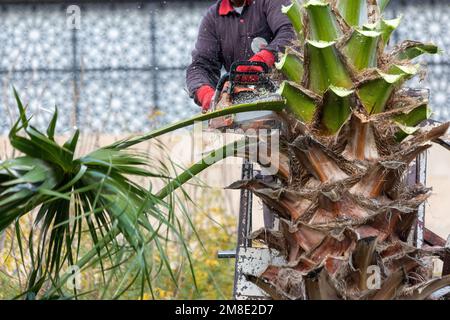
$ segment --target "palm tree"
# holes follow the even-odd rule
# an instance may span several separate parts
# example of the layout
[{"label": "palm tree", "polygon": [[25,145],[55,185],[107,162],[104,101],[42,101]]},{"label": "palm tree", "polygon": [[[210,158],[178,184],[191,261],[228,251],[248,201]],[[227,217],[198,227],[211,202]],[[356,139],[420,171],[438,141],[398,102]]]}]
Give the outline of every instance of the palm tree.
[{"label": "palm tree", "polygon": [[235,183],[232,187],[249,189],[274,210],[280,218],[280,230],[260,230],[252,236],[284,255],[286,262],[283,266],[270,266],[258,277],[248,277],[275,298],[302,299],[367,299],[426,298],[436,289],[450,284],[450,277],[431,280],[428,259],[440,250],[415,249],[407,240],[414,225],[417,209],[428,198],[430,190],[422,185],[407,185],[403,178],[411,161],[431,146],[429,142],[446,133],[449,124],[419,129],[417,125],[429,116],[428,100],[401,86],[416,74],[420,68],[411,61],[422,53],[438,53],[435,45],[409,41],[402,42],[390,52],[384,52],[390,36],[400,20],[383,20],[381,13],[388,1],[331,1],[311,0],[301,5],[296,1],[283,9],[291,20],[297,32],[298,41],[281,60],[278,67],[288,79],[282,85],[280,91],[289,108],[281,113],[287,127],[284,137],[285,154],[291,159],[288,177],[279,176],[280,184],[265,184],[260,181],[243,181]]},{"label": "palm tree", "polygon": [[[287,80],[281,84],[279,92],[283,100],[241,104],[169,125],[145,135],[122,140],[77,159],[73,156],[79,133],[62,146],[54,141],[57,112],[45,134],[30,125],[24,109],[16,93],[20,118],[9,134],[12,146],[24,155],[0,163],[0,231],[15,223],[34,208],[38,208],[35,231],[39,233],[39,247],[34,251],[27,293],[35,296],[41,291],[43,284],[51,280],[51,289],[46,291],[45,297],[57,296],[68,275],[61,277],[60,272],[64,264],[85,267],[96,261],[113,260],[125,250],[132,252],[138,271],[132,280],[151,287],[150,264],[144,250],[154,246],[162,258],[162,264],[171,269],[162,244],[167,229],[182,242],[183,236],[175,219],[169,213],[174,206],[173,192],[214,162],[229,156],[246,156],[245,139],[220,148],[173,179],[150,165],[148,158],[131,150],[134,145],[199,121],[230,114],[260,110],[275,110],[283,124],[279,154],[283,159],[277,182],[268,184],[257,180],[238,181],[230,187],[249,189],[279,216],[280,230],[260,230],[251,236],[286,257],[284,265],[271,266],[260,275],[247,277],[276,299],[371,299],[426,298],[437,289],[450,284],[450,278],[430,279],[428,263],[430,256],[442,253],[440,249],[417,249],[406,241],[414,224],[416,210],[428,197],[429,189],[421,185],[405,185],[403,177],[410,162],[448,129],[448,123],[438,126],[421,128],[416,126],[430,115],[427,98],[401,87],[404,83],[418,73],[420,68],[412,60],[423,53],[438,53],[437,46],[407,40],[389,52],[384,52],[390,36],[399,23],[399,19],[386,20],[381,17],[388,0],[311,0],[301,4],[296,0],[284,9],[299,37],[280,59],[277,67]],[[169,179],[167,185],[156,194],[131,181],[129,175]],[[94,248],[80,257],[77,250],[84,225],[88,230]],[[124,236],[126,248],[118,244],[118,235]],[[372,283],[374,269],[380,280]]]}]

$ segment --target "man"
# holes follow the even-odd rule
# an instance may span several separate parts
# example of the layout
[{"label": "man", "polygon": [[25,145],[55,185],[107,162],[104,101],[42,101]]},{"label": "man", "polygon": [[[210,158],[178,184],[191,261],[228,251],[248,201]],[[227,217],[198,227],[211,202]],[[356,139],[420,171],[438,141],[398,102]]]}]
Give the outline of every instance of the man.
[{"label": "man", "polygon": [[[210,7],[201,23],[195,48],[192,53],[192,64],[187,68],[186,81],[190,96],[202,107],[202,111],[206,112],[210,107],[217,83],[223,66],[228,72],[231,65],[234,61],[244,60],[264,62],[270,67],[274,65],[278,52],[283,50],[295,37],[295,32],[289,20],[281,11],[281,6],[290,4],[290,0],[219,0],[216,4]],[[237,70],[242,72],[255,71],[262,71],[256,66],[242,66]]]}]

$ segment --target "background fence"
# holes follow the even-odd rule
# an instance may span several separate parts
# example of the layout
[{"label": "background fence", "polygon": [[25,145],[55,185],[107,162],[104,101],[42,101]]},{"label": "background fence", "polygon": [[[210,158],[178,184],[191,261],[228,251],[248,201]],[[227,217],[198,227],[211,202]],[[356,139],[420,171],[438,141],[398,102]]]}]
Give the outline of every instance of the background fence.
[{"label": "background fence", "polygon": [[[119,133],[146,131],[154,127],[186,117],[199,111],[185,91],[185,69],[188,64],[202,14],[213,1],[150,1],[140,2],[118,1],[0,1],[0,134],[6,133],[15,117],[15,104],[11,89],[14,85],[34,115],[33,122],[38,127],[46,126],[56,104],[60,112],[59,132],[63,133],[77,126],[85,132]],[[431,0],[392,0],[386,16],[393,17],[400,14],[404,16],[401,26],[394,36],[394,42],[405,39],[433,41],[445,51],[450,49],[450,37],[446,34],[450,27],[450,0],[435,1]],[[450,92],[448,82],[450,75],[450,58],[446,51],[442,55],[423,59],[428,64],[429,72],[426,82],[413,81],[411,86],[424,86],[432,89],[432,105],[435,111],[434,119],[449,119]],[[74,4],[81,8],[79,30],[67,26],[67,7]]]}]

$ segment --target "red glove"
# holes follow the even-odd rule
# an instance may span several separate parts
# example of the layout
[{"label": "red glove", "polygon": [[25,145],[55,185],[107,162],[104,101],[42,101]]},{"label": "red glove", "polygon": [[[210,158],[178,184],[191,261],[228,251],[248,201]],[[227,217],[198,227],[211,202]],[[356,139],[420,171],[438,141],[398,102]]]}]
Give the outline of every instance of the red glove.
[{"label": "red glove", "polygon": [[[275,62],[275,58],[274,54],[270,51],[266,50],[262,50],[256,54],[251,58],[250,57],[249,61],[257,62],[261,62],[265,63],[270,69],[274,64]],[[239,72],[261,72],[263,71],[262,67],[258,66],[239,66],[236,70]],[[242,76],[241,81],[248,82],[254,82],[258,80],[258,76]]]},{"label": "red glove", "polygon": [[202,85],[196,92],[196,97],[202,108],[202,112],[204,113],[208,111],[211,105],[211,103],[215,93],[215,91],[211,86],[207,85]]}]

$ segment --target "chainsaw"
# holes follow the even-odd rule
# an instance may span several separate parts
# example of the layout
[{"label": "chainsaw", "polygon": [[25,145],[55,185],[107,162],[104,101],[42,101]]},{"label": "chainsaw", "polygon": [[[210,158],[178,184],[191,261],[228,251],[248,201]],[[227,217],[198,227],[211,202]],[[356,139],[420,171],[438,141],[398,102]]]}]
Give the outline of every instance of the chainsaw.
[{"label": "chainsaw", "polygon": [[[212,102],[211,110],[215,111],[232,106],[261,101],[282,101],[282,97],[276,93],[276,86],[269,76],[269,68],[265,63],[254,61],[237,61],[232,64],[229,72],[223,75],[218,82]],[[227,129],[235,129],[239,128],[244,130],[251,129],[273,129],[279,127],[279,122],[276,114],[271,111],[253,111],[251,112],[239,113],[215,118],[210,120],[208,126],[209,129],[224,131]],[[256,66],[260,67],[262,71],[238,71],[239,66]]]}]

